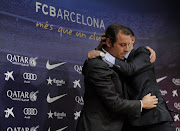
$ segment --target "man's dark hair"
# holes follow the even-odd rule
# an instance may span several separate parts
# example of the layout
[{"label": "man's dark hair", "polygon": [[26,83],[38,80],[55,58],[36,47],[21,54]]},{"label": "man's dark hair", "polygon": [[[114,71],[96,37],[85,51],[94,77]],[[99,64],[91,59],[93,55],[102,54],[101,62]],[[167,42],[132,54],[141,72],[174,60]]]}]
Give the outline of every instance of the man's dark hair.
[{"label": "man's dark hair", "polygon": [[105,35],[106,33],[106,38],[109,38],[112,44],[112,46],[113,46],[117,39],[117,34],[121,31],[122,34],[126,35],[130,35],[131,37],[135,35],[134,34],[132,30],[131,29],[120,24],[111,24],[113,25],[109,25],[106,30]]}]

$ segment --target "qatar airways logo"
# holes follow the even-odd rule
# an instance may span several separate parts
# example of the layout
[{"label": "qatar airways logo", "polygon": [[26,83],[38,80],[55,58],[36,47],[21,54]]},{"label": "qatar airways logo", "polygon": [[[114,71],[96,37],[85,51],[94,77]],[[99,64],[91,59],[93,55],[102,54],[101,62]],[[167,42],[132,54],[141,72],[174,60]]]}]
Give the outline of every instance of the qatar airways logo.
[{"label": "qatar airways logo", "polygon": [[37,63],[36,61],[38,58],[39,57],[32,58],[34,57],[29,57],[31,58],[27,57],[18,55],[8,54],[7,55],[7,60],[13,64],[18,65],[24,66],[28,66],[35,67]]},{"label": "qatar airways logo", "polygon": [[25,102],[30,101],[35,102],[37,99],[37,93],[40,91],[33,92],[29,92],[31,93],[24,91],[17,91],[7,90],[7,98],[8,96],[11,100],[16,101],[21,101]]},{"label": "qatar airways logo", "polygon": [[38,131],[39,125],[38,126],[32,127],[8,127],[6,131]]},{"label": "qatar airways logo", "polygon": [[82,70],[83,66],[77,65],[75,65],[74,68],[74,70],[80,74],[82,74]]},{"label": "qatar airways logo", "polygon": [[180,79],[173,78],[172,81],[174,84],[180,86]]},{"label": "qatar airways logo", "polygon": [[81,105],[84,105],[84,101],[82,96],[76,96],[75,99],[75,101]]}]

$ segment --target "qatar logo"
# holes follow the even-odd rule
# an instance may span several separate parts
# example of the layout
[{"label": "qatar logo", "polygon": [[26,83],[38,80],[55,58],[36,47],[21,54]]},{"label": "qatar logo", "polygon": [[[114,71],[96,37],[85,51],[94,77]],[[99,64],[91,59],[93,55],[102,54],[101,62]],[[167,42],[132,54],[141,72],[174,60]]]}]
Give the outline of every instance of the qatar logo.
[{"label": "qatar logo", "polygon": [[39,91],[35,91],[37,92],[32,92],[30,93],[30,97],[29,97],[31,101],[36,101],[37,99],[37,93],[39,93]]},{"label": "qatar logo", "polygon": [[7,54],[7,60],[13,64],[18,65],[25,66],[29,66],[30,64],[31,67],[35,67],[37,63],[36,61],[38,58],[39,57],[32,58],[34,57],[29,57],[31,58],[27,57],[18,55]]},{"label": "qatar logo", "polygon": [[35,101],[37,100],[37,94],[39,91],[28,93],[30,92],[22,91],[17,91],[7,90],[7,97],[8,97],[14,101],[24,101],[25,102],[30,100],[34,102]]},{"label": "qatar logo", "polygon": [[174,107],[179,110],[180,110],[180,103],[174,103]]},{"label": "qatar logo", "polygon": [[74,68],[74,70],[80,74],[82,74],[82,70],[83,66],[75,65]]},{"label": "qatar logo", "polygon": [[35,67],[37,63],[36,60],[39,58],[37,57],[33,58],[32,56],[29,60],[29,62],[30,66]]},{"label": "qatar logo", "polygon": [[35,127],[9,127],[8,126],[7,131],[39,131],[37,130],[39,127],[39,125]]},{"label": "qatar logo", "polygon": [[84,101],[82,96],[80,97],[81,96],[76,96],[75,99],[75,101],[81,105],[84,105]]},{"label": "qatar logo", "polygon": [[180,79],[173,78],[172,81],[174,84],[180,86]]}]

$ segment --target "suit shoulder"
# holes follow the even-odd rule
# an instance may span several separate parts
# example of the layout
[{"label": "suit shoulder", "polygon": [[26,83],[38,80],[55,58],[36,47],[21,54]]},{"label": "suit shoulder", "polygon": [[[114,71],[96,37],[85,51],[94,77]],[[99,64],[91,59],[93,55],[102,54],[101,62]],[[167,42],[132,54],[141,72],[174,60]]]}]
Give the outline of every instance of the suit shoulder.
[{"label": "suit shoulder", "polygon": [[83,66],[82,72],[84,76],[85,74],[85,72],[95,70],[99,70],[104,69],[102,70],[110,68],[109,67],[103,60],[98,58],[97,58],[93,58],[95,59],[86,60]]},{"label": "suit shoulder", "polygon": [[96,58],[88,60],[87,66],[88,65],[90,67],[96,67],[94,66],[99,67],[108,67],[108,66],[103,60],[98,58]]}]

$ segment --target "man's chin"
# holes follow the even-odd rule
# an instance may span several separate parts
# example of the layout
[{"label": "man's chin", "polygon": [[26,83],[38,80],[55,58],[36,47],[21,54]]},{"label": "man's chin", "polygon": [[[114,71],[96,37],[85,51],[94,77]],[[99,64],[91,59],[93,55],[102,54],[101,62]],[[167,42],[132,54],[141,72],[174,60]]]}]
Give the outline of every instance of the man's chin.
[{"label": "man's chin", "polygon": [[121,55],[120,58],[123,60],[125,57],[125,55]]},{"label": "man's chin", "polygon": [[124,60],[125,57],[124,56],[122,57],[123,56],[119,57],[119,59]]}]

